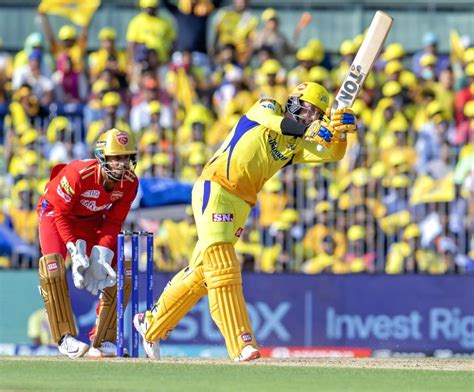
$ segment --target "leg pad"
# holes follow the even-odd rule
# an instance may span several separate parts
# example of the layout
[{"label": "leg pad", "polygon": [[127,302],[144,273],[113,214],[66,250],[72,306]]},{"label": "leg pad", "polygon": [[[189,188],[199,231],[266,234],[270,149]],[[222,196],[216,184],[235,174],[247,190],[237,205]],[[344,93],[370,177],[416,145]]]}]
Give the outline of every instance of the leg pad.
[{"label": "leg pad", "polygon": [[248,345],[256,346],[256,344],[243,295],[241,274],[239,262],[237,258],[232,244],[228,243],[221,243],[213,245],[206,249],[203,262],[204,268],[204,275],[208,290],[209,303],[211,316],[223,335],[226,343],[227,349],[231,358],[237,358],[244,347]]},{"label": "leg pad", "polygon": [[71,304],[66,276],[66,271],[64,259],[60,254],[48,254],[39,259],[39,274],[40,284],[39,289],[40,293],[43,298],[47,314],[53,341],[58,343],[65,334],[76,336],[77,332],[75,322],[72,311]]}]

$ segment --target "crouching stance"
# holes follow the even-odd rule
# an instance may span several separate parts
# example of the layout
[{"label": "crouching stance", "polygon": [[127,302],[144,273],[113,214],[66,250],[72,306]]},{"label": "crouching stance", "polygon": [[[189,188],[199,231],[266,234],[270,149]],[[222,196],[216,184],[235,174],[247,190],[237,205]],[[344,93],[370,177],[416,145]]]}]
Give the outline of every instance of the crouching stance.
[{"label": "crouching stance", "polygon": [[339,160],[344,156],[346,148],[346,133],[356,131],[356,117],[350,109],[337,110],[331,120],[324,115],[329,105],[329,94],[323,87],[315,83],[302,83],[289,95],[285,110],[273,99],[261,99],[239,120],[220,148],[207,164],[193,189],[192,200],[193,211],[198,233],[198,240],[189,266],[177,274],[169,283],[153,308],[145,313],[135,315],[134,326],[144,338],[144,348],[149,357],[159,358],[159,339],[164,340],[170,332],[202,296],[208,295],[211,316],[223,335],[230,358],[239,361],[253,360],[260,357],[243,296],[241,271],[234,247],[241,234],[251,209],[256,203],[258,194],[266,181],[282,168],[290,164],[309,162],[327,162]]},{"label": "crouching stance", "polygon": [[[99,357],[116,355],[115,339],[116,327],[115,305],[116,275],[114,270],[116,239],[136,194],[138,182],[133,170],[135,164],[136,148],[131,135],[116,129],[112,129],[99,136],[95,148],[96,159],[77,161],[53,167],[48,184],[37,208],[39,219],[39,236],[42,254],[39,264],[40,292],[44,301],[52,336],[61,353],[72,358],[80,357],[89,351],[89,355]],[[96,325],[90,335],[93,347],[77,339],[77,327],[73,316],[66,277],[65,257],[70,255],[74,287],[86,290],[95,295],[101,292]]]}]

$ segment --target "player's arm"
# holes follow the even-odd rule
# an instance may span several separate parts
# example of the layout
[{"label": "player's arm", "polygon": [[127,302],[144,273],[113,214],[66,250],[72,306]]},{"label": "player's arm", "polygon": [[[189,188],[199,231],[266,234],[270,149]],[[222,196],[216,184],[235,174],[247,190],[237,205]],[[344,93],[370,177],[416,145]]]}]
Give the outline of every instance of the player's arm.
[{"label": "player's arm", "polygon": [[281,134],[289,136],[302,137],[308,127],[284,116],[281,106],[278,102],[272,99],[264,98],[256,102],[249,110],[246,114],[248,119]]},{"label": "player's arm", "polygon": [[122,198],[115,202],[107,213],[106,218],[101,231],[101,237],[99,238],[98,245],[109,249],[113,249],[116,242],[117,234],[119,233],[131,207],[133,201],[136,195],[138,187],[138,181],[136,178],[133,186],[129,188],[129,191]]},{"label": "player's arm", "polygon": [[79,173],[75,169],[67,167],[62,173],[58,174],[61,177],[56,188],[51,190],[54,194],[54,201],[51,202],[54,206],[54,215],[56,226],[63,241],[66,245],[69,241],[75,243],[77,239],[74,234],[71,217],[74,216],[74,207],[78,198],[81,193],[81,182]]},{"label": "player's arm", "polygon": [[329,162],[341,160],[345,154],[347,143],[345,140],[338,140],[330,144],[328,148],[318,149],[319,144],[304,140],[303,143],[303,148],[294,156],[293,161],[294,164],[301,163],[310,163],[308,162],[316,163]]}]

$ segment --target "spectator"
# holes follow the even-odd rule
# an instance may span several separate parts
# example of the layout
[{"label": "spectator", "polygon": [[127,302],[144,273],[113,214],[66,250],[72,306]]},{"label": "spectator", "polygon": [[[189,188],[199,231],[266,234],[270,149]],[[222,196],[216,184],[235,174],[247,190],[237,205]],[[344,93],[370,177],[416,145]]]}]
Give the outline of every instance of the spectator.
[{"label": "spectator", "polygon": [[27,336],[31,339],[31,343],[35,346],[46,345],[54,345],[54,343],[51,336],[49,324],[45,309],[41,308],[31,313],[28,319],[28,323]]},{"label": "spectator", "polygon": [[84,57],[87,50],[89,26],[91,21],[82,27],[79,36],[77,35],[77,31],[75,27],[71,25],[63,25],[58,32],[58,38],[57,40],[50,25],[47,14],[43,13],[39,13],[40,18],[43,29],[49,43],[50,49],[54,57],[57,59],[60,54],[66,52],[71,59],[73,63],[74,70],[80,72],[84,70]]},{"label": "spectator", "polygon": [[258,24],[258,19],[252,15],[248,8],[249,0],[233,0],[230,6],[220,9],[217,13],[214,19],[214,39],[213,50],[216,54],[218,48],[228,43],[232,43],[235,47],[239,64],[244,66],[248,64],[252,53],[253,43],[256,28]]},{"label": "spectator", "polygon": [[170,52],[176,37],[176,32],[172,24],[169,20],[158,15],[159,0],[140,0],[139,4],[141,12],[130,21],[127,28],[126,39],[128,47],[128,58],[130,59],[129,76],[130,81],[136,81],[136,77],[141,73],[141,63],[147,60],[148,50],[153,50],[159,63],[165,63],[169,60]]},{"label": "spectator", "polygon": [[53,80],[55,85],[56,95],[56,99],[60,104],[60,106],[73,106],[74,109],[68,111],[78,112],[82,113],[82,103],[86,100],[88,85],[84,73],[75,70],[71,59],[66,53],[63,53],[58,56],[57,63],[57,70],[53,75]]},{"label": "spectator", "polygon": [[98,78],[102,71],[110,66],[111,61],[114,65],[115,69],[112,70],[125,74],[127,70],[127,53],[116,48],[116,31],[110,27],[103,27],[99,32],[100,49],[90,54],[88,63],[89,65],[89,76],[92,83]]},{"label": "spectator", "polygon": [[433,70],[433,76],[437,77],[440,75],[441,71],[447,68],[449,64],[449,57],[438,52],[438,47],[439,41],[438,37],[435,33],[431,32],[427,32],[423,37],[422,43],[424,48],[420,51],[414,54],[412,61],[412,70],[416,76],[426,78],[431,77],[428,70],[423,71],[424,65],[420,63],[424,56],[428,54],[434,57],[435,60]]},{"label": "spectator", "polygon": [[36,98],[41,108],[45,111],[47,111],[49,106],[52,102],[54,97],[54,85],[51,78],[41,73],[42,55],[40,51],[32,51],[28,57],[28,64],[16,70],[13,76],[12,85],[13,90],[18,90],[21,86],[26,85],[30,86],[33,94]]},{"label": "spectator", "polygon": [[183,0],[177,0],[177,4],[171,0],[164,0],[164,4],[170,13],[174,16],[178,33],[174,49],[178,52],[186,51],[190,51],[193,57],[193,62],[198,66],[203,67],[208,74],[211,69],[211,62],[208,56],[207,45],[207,37],[208,23],[210,16],[214,9],[220,5],[221,0],[191,0],[187,1]]}]

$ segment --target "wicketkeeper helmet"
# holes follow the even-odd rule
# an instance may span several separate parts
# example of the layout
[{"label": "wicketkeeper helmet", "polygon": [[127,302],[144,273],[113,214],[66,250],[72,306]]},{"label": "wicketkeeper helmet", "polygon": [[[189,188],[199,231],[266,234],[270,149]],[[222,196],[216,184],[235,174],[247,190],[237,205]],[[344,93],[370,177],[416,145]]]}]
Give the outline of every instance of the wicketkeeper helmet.
[{"label": "wicketkeeper helmet", "polygon": [[111,176],[111,172],[107,165],[107,157],[125,155],[129,155],[130,159],[130,169],[133,170],[136,164],[136,158],[137,150],[133,135],[127,132],[112,128],[99,136],[96,142],[94,154],[96,158],[107,175],[112,177],[115,180],[121,180]]}]

